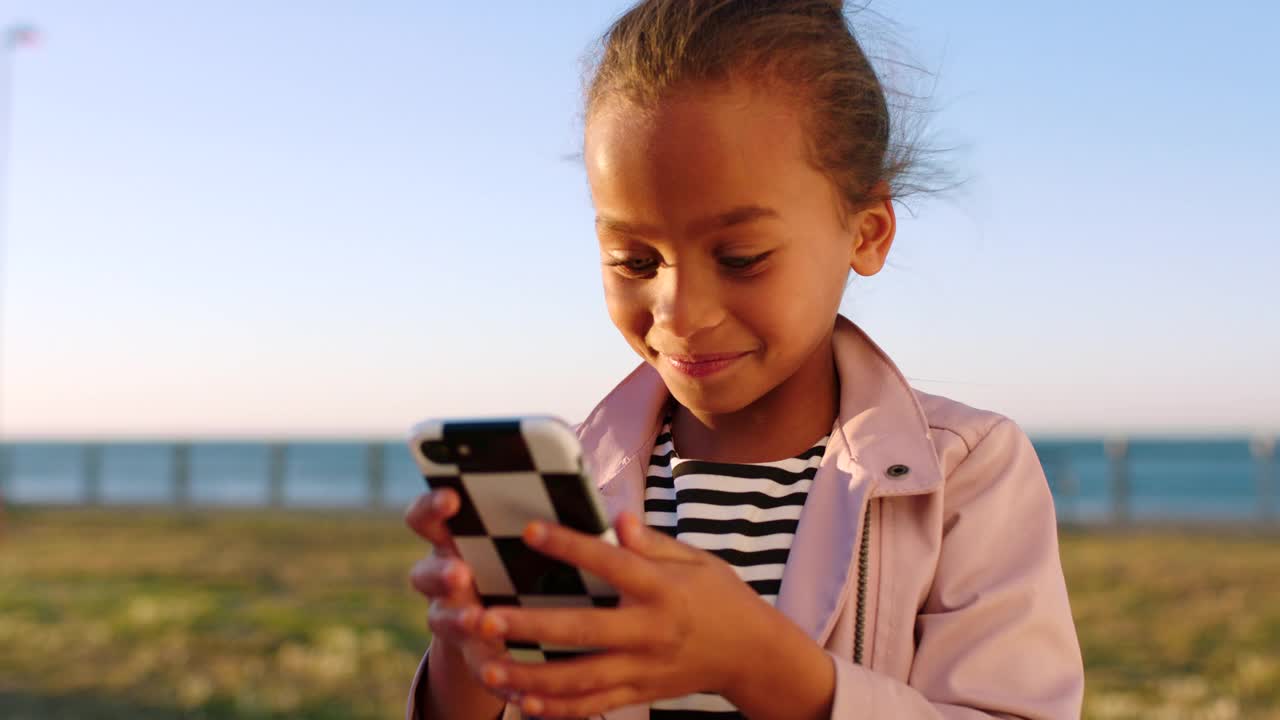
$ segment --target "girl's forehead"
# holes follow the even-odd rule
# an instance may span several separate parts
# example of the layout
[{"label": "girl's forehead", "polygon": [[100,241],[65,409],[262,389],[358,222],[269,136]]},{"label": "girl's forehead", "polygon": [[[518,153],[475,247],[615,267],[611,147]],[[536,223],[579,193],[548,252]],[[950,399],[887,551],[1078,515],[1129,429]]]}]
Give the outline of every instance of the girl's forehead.
[{"label": "girl's forehead", "polygon": [[597,109],[588,120],[584,140],[584,157],[589,172],[605,175],[616,172],[634,173],[643,170],[667,172],[696,163],[708,163],[727,168],[746,164],[767,167],[807,160],[805,131],[793,103],[785,96],[738,86],[713,86],[691,89],[665,97],[647,107],[639,107],[628,101],[614,101]]},{"label": "girl's forehead", "polygon": [[720,89],[701,93],[692,92],[669,98],[652,107],[641,109],[618,103],[597,113],[588,123],[584,155],[592,197],[598,216],[623,221],[615,225],[663,225],[668,232],[704,217],[743,207],[768,207],[783,217],[794,215],[813,198],[829,195],[829,181],[810,164],[805,133],[789,102],[766,94]]}]

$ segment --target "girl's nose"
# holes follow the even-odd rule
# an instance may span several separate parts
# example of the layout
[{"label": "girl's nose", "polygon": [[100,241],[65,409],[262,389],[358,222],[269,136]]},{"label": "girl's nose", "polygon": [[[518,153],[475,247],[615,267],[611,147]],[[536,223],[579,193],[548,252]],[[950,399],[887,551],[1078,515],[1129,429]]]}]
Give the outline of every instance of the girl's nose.
[{"label": "girl's nose", "polygon": [[714,273],[709,277],[691,268],[672,267],[659,274],[652,310],[654,326],[675,337],[687,338],[721,323],[725,315]]}]

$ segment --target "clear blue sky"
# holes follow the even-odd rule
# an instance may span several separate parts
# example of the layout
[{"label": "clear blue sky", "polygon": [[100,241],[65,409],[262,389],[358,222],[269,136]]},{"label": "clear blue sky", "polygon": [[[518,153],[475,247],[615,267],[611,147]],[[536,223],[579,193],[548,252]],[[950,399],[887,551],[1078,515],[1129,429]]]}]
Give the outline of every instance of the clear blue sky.
[{"label": "clear blue sky", "polygon": [[[2,424],[9,435],[396,435],[420,416],[545,411],[579,419],[636,361],[604,314],[585,175],[567,156],[578,151],[580,58],[624,2],[208,2],[17,0],[0,6],[0,21],[27,20],[42,28],[43,42],[16,57],[3,320]],[[890,270],[853,286],[844,305],[921,388],[1009,414],[1032,432],[1280,430],[1280,162],[1278,6],[1249,0],[1219,2],[947,3],[887,0],[874,6],[899,24],[899,40],[937,75],[933,128],[962,149],[951,160],[970,179],[963,193],[903,215]]]}]

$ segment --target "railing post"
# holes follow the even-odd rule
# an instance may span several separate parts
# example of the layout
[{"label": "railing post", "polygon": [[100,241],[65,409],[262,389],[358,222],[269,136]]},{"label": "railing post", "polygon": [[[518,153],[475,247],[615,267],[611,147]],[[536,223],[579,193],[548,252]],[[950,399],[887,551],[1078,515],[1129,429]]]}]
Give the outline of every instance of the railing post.
[{"label": "railing post", "polygon": [[285,444],[276,442],[269,445],[268,470],[268,502],[271,507],[278,508],[283,507],[285,500],[285,480],[287,469],[287,448]]},{"label": "railing post", "polygon": [[190,485],[191,481],[190,450],[190,445],[181,441],[173,445],[172,470],[173,498],[175,504],[179,506],[187,506],[190,502]]},{"label": "railing post", "polygon": [[1129,450],[1129,440],[1124,437],[1110,437],[1105,442],[1105,451],[1110,460],[1112,520],[1116,525],[1126,525],[1131,518],[1130,497],[1129,466],[1128,458]]},{"label": "railing post", "polygon": [[1256,486],[1259,504],[1259,514],[1262,521],[1267,522],[1275,520],[1276,516],[1276,479],[1275,475],[1276,457],[1276,438],[1259,436],[1252,439],[1251,444],[1251,450],[1255,461],[1256,475]]},{"label": "railing post", "polygon": [[0,507],[6,502],[6,498],[10,498],[12,471],[12,458],[13,452],[10,446],[6,443],[0,443]]},{"label": "railing post", "polygon": [[1078,520],[1077,515],[1078,511],[1077,502],[1078,489],[1075,478],[1072,473],[1072,468],[1068,450],[1059,450],[1055,455],[1053,463],[1057,480],[1057,488],[1059,496],[1062,500],[1062,504],[1070,508],[1067,513],[1073,520]]},{"label": "railing post", "polygon": [[102,447],[94,444],[87,444],[82,447],[81,453],[82,461],[82,474],[84,501],[87,505],[99,505],[102,501],[102,486],[101,479],[102,457]]},{"label": "railing post", "polygon": [[371,508],[379,509],[385,506],[385,448],[382,443],[372,442],[367,446],[366,457],[366,475],[368,491],[367,500]]}]

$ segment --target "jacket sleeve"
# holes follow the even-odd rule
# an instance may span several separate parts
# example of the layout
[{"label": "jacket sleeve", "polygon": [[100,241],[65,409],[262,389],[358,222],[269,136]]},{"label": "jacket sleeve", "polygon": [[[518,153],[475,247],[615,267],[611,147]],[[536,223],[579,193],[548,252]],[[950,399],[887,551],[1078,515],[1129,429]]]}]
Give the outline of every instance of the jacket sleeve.
[{"label": "jacket sleeve", "polygon": [[[428,664],[430,657],[430,645],[419,665],[412,682],[406,709],[406,720],[425,720],[420,710],[420,701],[428,691]],[[522,720],[522,716],[517,708],[509,704],[505,704],[502,713],[493,720]]]},{"label": "jacket sleeve", "polygon": [[1014,718],[1066,720],[1080,718],[1084,683],[1083,665],[1060,562],[1054,506],[1045,475],[1030,441],[1014,422],[1002,417],[945,480],[941,550],[934,581],[915,623],[916,649],[909,679],[905,684],[834,655],[836,678],[832,720],[860,718]]}]

